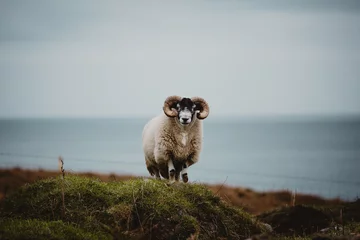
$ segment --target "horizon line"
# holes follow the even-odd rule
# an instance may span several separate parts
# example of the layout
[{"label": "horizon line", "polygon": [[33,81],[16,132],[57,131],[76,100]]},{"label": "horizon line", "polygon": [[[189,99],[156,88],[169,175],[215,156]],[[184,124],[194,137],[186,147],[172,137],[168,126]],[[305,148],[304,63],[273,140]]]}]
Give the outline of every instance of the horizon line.
[{"label": "horizon line", "polygon": [[[324,119],[334,120],[341,119],[339,120],[356,119],[360,119],[360,113],[353,113],[349,114],[267,114],[240,115],[219,115],[211,116],[211,119],[216,120],[227,120],[231,119],[240,120],[262,120],[260,119],[269,120],[319,120]],[[77,115],[49,116],[0,116],[0,120],[19,120],[34,119],[32,120],[41,119],[65,119],[75,119],[112,119],[146,119],[151,118],[157,116],[156,115],[119,115],[115,116],[107,115],[99,116],[89,115],[75,116]]]}]

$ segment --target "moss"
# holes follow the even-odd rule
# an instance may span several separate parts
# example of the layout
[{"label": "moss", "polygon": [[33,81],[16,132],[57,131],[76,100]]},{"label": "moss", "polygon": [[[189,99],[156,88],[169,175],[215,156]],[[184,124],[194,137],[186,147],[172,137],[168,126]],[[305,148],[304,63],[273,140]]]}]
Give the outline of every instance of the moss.
[{"label": "moss", "polygon": [[[124,238],[144,235],[149,239],[156,237],[156,239],[186,239],[191,236],[196,236],[200,239],[219,238],[242,239],[264,231],[262,225],[251,216],[240,209],[230,206],[212,193],[206,186],[199,184],[177,184],[167,187],[166,182],[153,179],[135,179],[118,182],[103,182],[95,178],[82,177],[69,175],[63,180],[59,178],[52,178],[38,181],[30,185],[26,185],[5,199],[2,204],[1,216],[9,218],[34,219],[51,222],[61,220],[65,223],[73,224],[89,232],[99,232],[111,234],[116,238]],[[62,185],[64,189],[65,214],[62,216]]]},{"label": "moss", "polygon": [[69,223],[65,223],[61,221],[43,221],[31,219],[24,220],[20,219],[0,219],[0,233],[1,239],[26,239],[28,240],[32,239],[36,240],[47,239],[89,239],[87,240],[96,239],[111,239],[111,235],[102,233],[92,233],[88,232]]}]

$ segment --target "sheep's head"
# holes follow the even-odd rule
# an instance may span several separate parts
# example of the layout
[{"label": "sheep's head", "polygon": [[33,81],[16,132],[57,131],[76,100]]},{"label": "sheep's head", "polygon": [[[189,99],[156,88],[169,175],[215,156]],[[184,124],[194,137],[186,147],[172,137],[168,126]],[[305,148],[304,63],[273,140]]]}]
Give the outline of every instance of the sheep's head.
[{"label": "sheep's head", "polygon": [[169,96],[164,103],[163,110],[165,114],[169,117],[177,117],[179,123],[183,125],[187,125],[191,123],[194,117],[195,113],[197,113],[196,117],[201,120],[205,119],[209,114],[209,107],[207,103],[204,99],[199,97],[187,98],[183,98],[179,96]]}]

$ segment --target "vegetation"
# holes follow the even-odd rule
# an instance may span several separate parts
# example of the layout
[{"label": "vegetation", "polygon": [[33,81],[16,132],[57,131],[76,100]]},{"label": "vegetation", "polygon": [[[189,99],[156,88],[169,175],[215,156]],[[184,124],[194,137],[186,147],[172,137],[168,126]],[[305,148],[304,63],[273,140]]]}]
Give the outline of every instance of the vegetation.
[{"label": "vegetation", "polygon": [[14,239],[12,240],[21,239],[32,239],[36,240],[49,239],[90,239],[88,240],[97,239],[105,239],[109,236],[101,233],[91,233],[84,230],[69,223],[65,223],[61,220],[55,221],[44,221],[33,219],[8,219],[2,218],[0,221],[0,233],[1,239]]},{"label": "vegetation", "polygon": [[332,199],[325,199],[318,196],[298,193],[294,194],[292,191],[286,190],[275,191],[259,192],[253,191],[252,189],[239,187],[235,187],[216,185],[208,185],[208,188],[228,202],[232,205],[242,207],[246,211],[253,214],[257,215],[281,207],[293,206],[295,202],[298,205],[306,205],[326,207],[332,207],[337,205],[341,205],[345,202],[338,198]]},{"label": "vegetation", "polygon": [[[293,192],[286,190],[262,192],[257,192],[248,188],[225,186],[227,185],[212,185],[206,184],[205,186],[209,189],[216,195],[220,196],[223,200],[234,206],[240,207],[247,212],[255,215],[281,207],[292,205],[293,201],[292,200]],[[21,186],[27,183],[31,183],[37,180],[51,177],[55,177],[60,175],[59,171],[39,170],[33,170],[17,168],[13,168],[11,169],[0,169],[0,199],[16,190]],[[343,201],[337,198],[333,199],[325,199],[318,196],[296,193],[296,204],[301,204],[317,206],[322,206],[330,207],[344,203]],[[95,177],[105,182],[112,181],[119,181],[131,179],[135,179],[135,176],[129,176],[112,174],[84,173],[72,173],[67,170],[67,174],[75,174],[79,176],[90,177]]]},{"label": "vegetation", "polygon": [[[337,199],[328,200],[308,195],[293,195],[288,191],[254,193],[251,189],[233,188],[227,186],[181,183],[169,186],[163,181],[132,176],[100,175],[88,173],[67,173],[63,175],[59,172],[20,170],[22,169],[0,170],[0,223],[0,239],[248,239],[251,235],[253,239],[297,240],[320,239],[355,239],[356,234],[360,234],[360,199],[352,202],[344,202]],[[262,210],[256,209],[257,205]]]},{"label": "vegetation", "polygon": [[[59,237],[84,239],[99,236],[110,239],[138,238],[143,236],[147,239],[186,239],[192,236],[201,239],[216,239],[220,238],[243,239],[257,233],[265,232],[265,228],[249,214],[222,201],[203,185],[197,184],[180,184],[169,186],[163,181],[152,179],[138,179],[104,182],[96,178],[73,176],[67,175],[64,180],[60,177],[50,178],[25,185],[2,201],[1,217],[4,218],[1,230],[4,238],[14,239],[26,236],[47,237],[51,234]],[[62,191],[64,191],[64,202],[62,198]],[[54,228],[58,223],[59,229]],[[33,235],[39,232],[39,236]],[[56,234],[65,234],[61,236]]]},{"label": "vegetation", "polygon": [[272,210],[261,214],[257,216],[259,220],[269,224],[273,227],[273,235],[278,239],[300,238],[309,239],[345,239],[360,239],[360,221],[356,220],[360,218],[360,199],[356,200],[357,201],[340,204],[329,207],[316,207],[308,205],[300,205],[281,207]]}]

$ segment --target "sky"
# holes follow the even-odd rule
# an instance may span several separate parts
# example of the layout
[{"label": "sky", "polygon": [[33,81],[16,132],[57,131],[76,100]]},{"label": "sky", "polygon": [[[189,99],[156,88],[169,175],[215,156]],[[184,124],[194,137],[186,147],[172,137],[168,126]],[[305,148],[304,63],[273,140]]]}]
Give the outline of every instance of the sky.
[{"label": "sky", "polygon": [[120,117],[149,116],[161,113],[164,100],[168,95],[199,96],[207,100],[210,106],[210,117],[235,116],[332,115],[360,115],[360,2],[355,0],[328,0],[260,1],[256,0],[220,1],[114,1],[70,0],[38,1],[1,0],[0,5],[0,117]]}]

